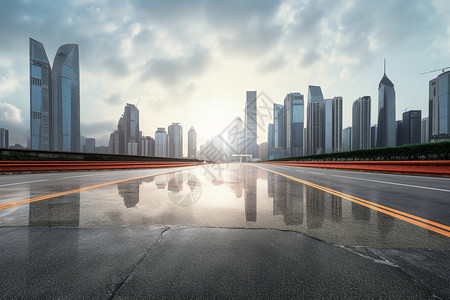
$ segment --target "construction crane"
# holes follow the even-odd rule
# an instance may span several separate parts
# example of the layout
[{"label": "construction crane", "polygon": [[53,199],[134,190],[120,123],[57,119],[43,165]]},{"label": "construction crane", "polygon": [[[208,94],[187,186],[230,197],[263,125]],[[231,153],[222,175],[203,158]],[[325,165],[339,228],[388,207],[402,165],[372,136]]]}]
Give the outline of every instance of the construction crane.
[{"label": "construction crane", "polygon": [[425,72],[418,74],[421,75],[431,73],[439,71],[443,71],[441,72],[444,73],[446,69],[450,69],[450,67],[444,67],[446,68],[438,69],[434,70]]}]

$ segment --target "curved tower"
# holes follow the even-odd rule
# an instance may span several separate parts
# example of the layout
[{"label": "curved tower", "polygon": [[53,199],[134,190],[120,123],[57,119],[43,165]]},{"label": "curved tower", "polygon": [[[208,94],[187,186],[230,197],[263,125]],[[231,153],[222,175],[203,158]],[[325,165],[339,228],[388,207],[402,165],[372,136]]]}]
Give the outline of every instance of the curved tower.
[{"label": "curved tower", "polygon": [[53,95],[53,103],[52,108],[53,112],[53,140],[52,145],[54,150],[65,151],[71,151],[80,152],[80,94],[79,71],[79,58],[78,45],[74,44],[65,44],[58,48],[53,64],[52,73]]},{"label": "curved tower", "polygon": [[51,111],[52,97],[51,69],[43,44],[31,38],[29,39],[30,53],[30,113],[31,149],[42,150],[50,150]]}]

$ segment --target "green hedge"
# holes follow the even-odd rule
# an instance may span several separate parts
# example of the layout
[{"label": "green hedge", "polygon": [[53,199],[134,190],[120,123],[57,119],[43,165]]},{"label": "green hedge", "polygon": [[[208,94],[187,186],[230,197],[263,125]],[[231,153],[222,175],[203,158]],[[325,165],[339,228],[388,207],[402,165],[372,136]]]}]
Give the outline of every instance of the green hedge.
[{"label": "green hedge", "polygon": [[412,160],[450,160],[450,141],[444,141],[435,143],[419,144],[380,148],[369,149],[321,154],[286,158],[270,160],[271,161],[290,161],[288,160],[297,161],[372,161],[376,160],[383,161]]}]

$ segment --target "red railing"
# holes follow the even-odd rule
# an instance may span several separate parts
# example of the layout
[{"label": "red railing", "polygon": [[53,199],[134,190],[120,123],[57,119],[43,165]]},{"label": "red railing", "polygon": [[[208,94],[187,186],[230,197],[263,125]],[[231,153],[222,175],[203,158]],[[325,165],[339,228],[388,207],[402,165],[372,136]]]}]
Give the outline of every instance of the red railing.
[{"label": "red railing", "polygon": [[196,162],[148,162],[126,161],[0,161],[0,172],[47,171],[79,170],[88,170],[111,169],[149,168],[179,167],[184,166],[195,166],[204,163]]},{"label": "red railing", "polygon": [[367,171],[390,172],[412,174],[425,174],[450,176],[450,163],[449,159],[444,161],[293,161],[271,162],[264,162],[268,164],[272,164],[296,166],[322,168],[343,169]]}]

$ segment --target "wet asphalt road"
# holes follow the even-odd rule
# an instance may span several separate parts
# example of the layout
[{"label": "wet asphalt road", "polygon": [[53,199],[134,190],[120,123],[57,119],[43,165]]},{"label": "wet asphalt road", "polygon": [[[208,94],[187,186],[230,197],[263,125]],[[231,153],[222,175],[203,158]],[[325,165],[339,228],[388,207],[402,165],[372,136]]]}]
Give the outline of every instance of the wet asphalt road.
[{"label": "wet asphalt road", "polygon": [[[450,298],[450,240],[447,228],[450,224],[450,179],[444,178],[343,171],[255,164],[251,165],[230,164],[185,168],[115,171],[103,171],[0,175],[0,299],[25,298],[128,299],[139,298],[221,298],[252,299],[271,298],[331,299],[348,298],[403,299]],[[394,214],[374,208],[373,203],[396,210]]]}]

